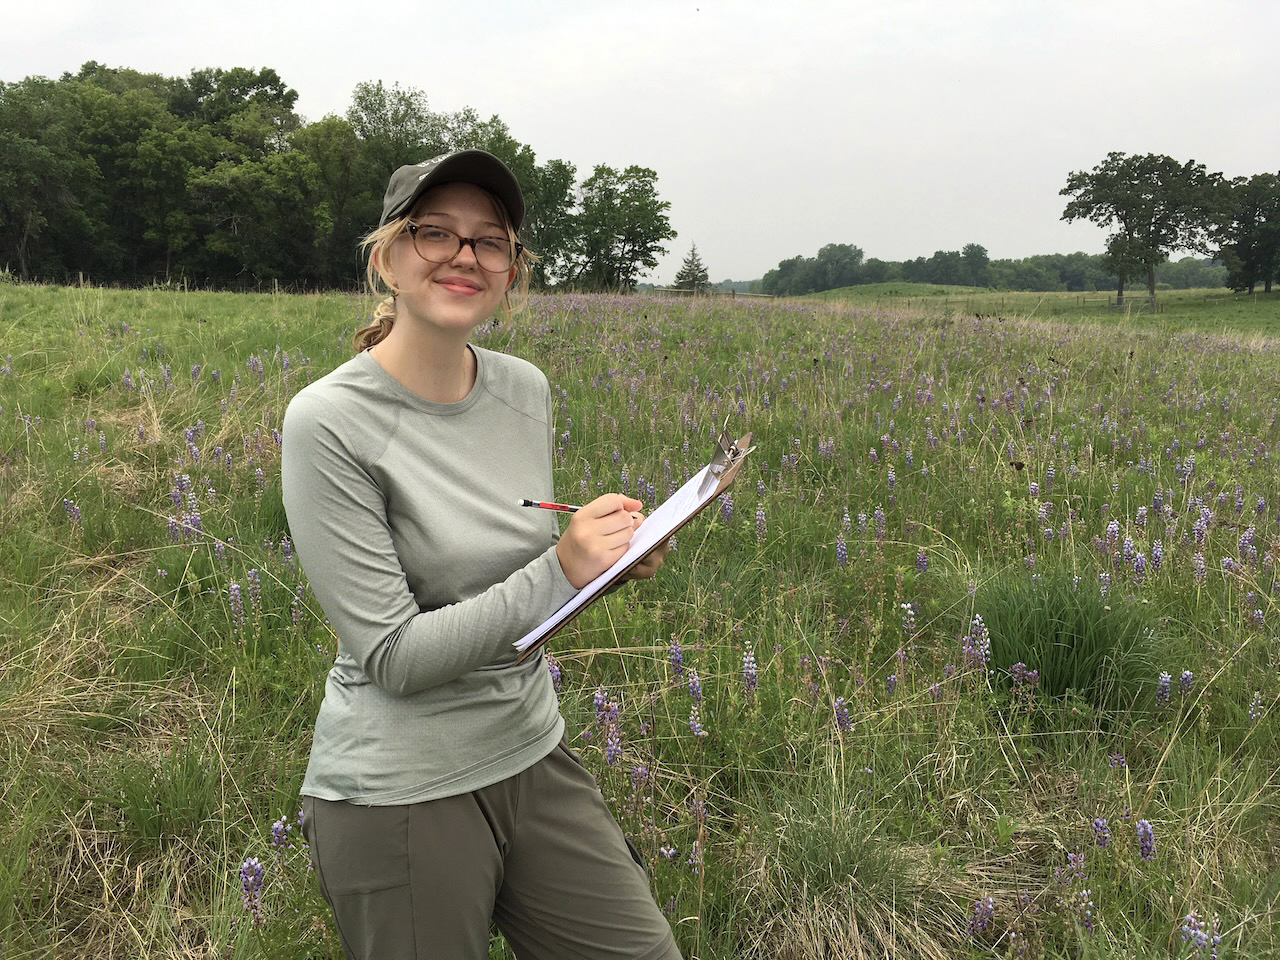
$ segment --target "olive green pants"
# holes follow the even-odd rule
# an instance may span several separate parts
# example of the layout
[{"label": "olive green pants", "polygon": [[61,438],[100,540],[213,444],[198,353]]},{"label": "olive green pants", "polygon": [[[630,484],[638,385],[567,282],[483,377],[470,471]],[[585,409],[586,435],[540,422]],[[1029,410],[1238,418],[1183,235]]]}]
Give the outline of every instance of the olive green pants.
[{"label": "olive green pants", "polygon": [[486,960],[491,918],[521,960],[623,960],[681,960],[668,923],[655,904],[644,869],[633,857],[592,776],[562,742],[546,758],[514,777],[469,794],[408,805],[375,807],[303,797],[304,829],[323,895],[331,907],[348,960]]}]

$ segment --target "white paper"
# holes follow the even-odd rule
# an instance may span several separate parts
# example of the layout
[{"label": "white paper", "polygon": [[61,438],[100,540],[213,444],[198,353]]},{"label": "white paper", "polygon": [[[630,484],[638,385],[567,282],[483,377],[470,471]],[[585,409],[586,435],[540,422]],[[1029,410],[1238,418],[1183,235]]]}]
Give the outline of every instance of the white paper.
[{"label": "white paper", "polygon": [[647,516],[634,535],[627,551],[609,568],[589,583],[538,627],[528,633],[514,644],[518,651],[523,652],[589,602],[622,570],[643,556],[665,539],[709,500],[716,484],[709,484],[708,496],[699,493],[711,469],[709,464],[688,481],[651,514]]}]

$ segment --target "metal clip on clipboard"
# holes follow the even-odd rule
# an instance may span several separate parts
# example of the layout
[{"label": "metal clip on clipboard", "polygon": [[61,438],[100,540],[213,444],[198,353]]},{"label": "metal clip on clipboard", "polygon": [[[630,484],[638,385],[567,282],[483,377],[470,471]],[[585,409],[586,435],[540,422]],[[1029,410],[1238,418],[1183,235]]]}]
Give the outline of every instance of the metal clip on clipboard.
[{"label": "metal clip on clipboard", "polygon": [[729,485],[745,457],[755,449],[750,443],[752,434],[748,433],[735,441],[727,431],[728,417],[726,417],[710,460],[707,476],[703,481],[698,492],[701,497],[717,494]]}]

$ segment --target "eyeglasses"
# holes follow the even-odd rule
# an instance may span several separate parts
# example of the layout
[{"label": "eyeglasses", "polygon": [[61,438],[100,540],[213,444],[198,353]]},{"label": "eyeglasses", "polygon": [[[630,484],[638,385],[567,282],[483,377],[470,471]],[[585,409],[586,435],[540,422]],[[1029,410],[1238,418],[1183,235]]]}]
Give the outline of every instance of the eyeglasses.
[{"label": "eyeglasses", "polygon": [[455,258],[465,244],[471,247],[478,265],[488,272],[499,273],[507,271],[513,266],[523,248],[521,244],[512,242],[506,237],[489,236],[476,238],[467,238],[445,228],[430,224],[418,224],[410,222],[405,229],[412,239],[415,251],[424,261],[435,263],[446,263]]}]

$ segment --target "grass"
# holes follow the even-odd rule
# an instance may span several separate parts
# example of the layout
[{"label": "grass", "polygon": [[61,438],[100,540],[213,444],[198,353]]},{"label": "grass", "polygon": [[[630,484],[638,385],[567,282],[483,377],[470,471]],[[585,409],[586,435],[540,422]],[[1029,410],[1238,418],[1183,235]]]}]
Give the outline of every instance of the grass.
[{"label": "grass", "polygon": [[[886,289],[878,301],[686,301],[598,297],[536,297],[525,315],[478,331],[478,342],[527,357],[548,373],[557,409],[557,489],[567,499],[623,488],[657,501],[703,462],[725,414],[759,446],[728,496],[683,531],[659,578],[599,601],[552,641],[570,735],[650,869],[654,890],[687,957],[1191,957],[1179,931],[1191,911],[1222,932],[1221,956],[1267,958],[1280,954],[1279,641],[1276,581],[1280,341],[1226,303],[1146,316],[1056,313],[1022,300],[996,310],[895,304]],[[279,495],[277,429],[290,396],[344,359],[366,305],[351,297],[129,292],[7,285],[0,296],[0,756],[0,956],[313,958],[342,956],[293,824],[312,725],[335,642],[292,555]],[[264,864],[260,904],[242,900],[240,866],[250,857]],[[987,623],[990,655],[973,656],[974,617]],[[615,731],[594,710],[597,691],[618,707]],[[1155,859],[1141,856],[1138,821],[1154,828]],[[611,732],[622,737],[622,760],[610,765],[603,746]],[[1112,842],[1097,845],[1094,818],[1105,818]],[[1066,854],[1083,854],[1083,880]]]},{"label": "grass", "polygon": [[1238,293],[1225,289],[1158,290],[1156,306],[1148,304],[1145,286],[1129,287],[1124,308],[1114,308],[1115,291],[1077,292],[1040,292],[1000,291],[970,286],[890,282],[845,287],[810,295],[807,299],[845,302],[947,316],[969,314],[988,315],[993,318],[1044,317],[1094,323],[1122,332],[1175,330],[1187,332],[1280,335],[1280,294]]}]

